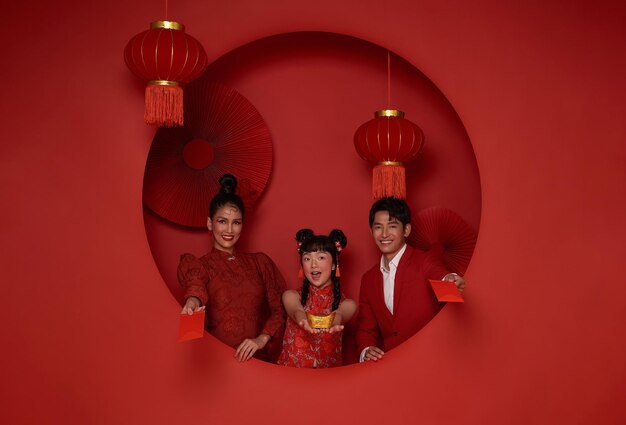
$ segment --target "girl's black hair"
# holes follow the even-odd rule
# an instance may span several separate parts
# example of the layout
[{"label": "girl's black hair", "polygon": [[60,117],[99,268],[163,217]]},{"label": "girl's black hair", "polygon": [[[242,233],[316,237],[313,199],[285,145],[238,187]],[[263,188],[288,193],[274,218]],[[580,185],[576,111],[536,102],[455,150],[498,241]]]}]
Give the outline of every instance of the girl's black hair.
[{"label": "girl's black hair", "polygon": [[214,196],[211,200],[209,208],[209,218],[213,219],[218,209],[230,204],[236,206],[241,212],[243,220],[244,212],[244,204],[241,198],[235,193],[237,185],[237,179],[232,174],[224,174],[219,181],[221,188],[219,193]]},{"label": "girl's black hair", "polygon": [[[333,284],[333,298],[332,311],[336,310],[339,305],[341,296],[340,285],[340,279],[336,274],[338,263],[339,251],[336,244],[337,242],[342,250],[347,244],[347,238],[341,230],[337,229],[333,229],[328,236],[320,235],[315,235],[311,229],[300,229],[296,234],[296,240],[299,245],[300,260],[302,261],[302,257],[304,253],[317,252],[326,252],[330,253],[333,260],[334,270],[331,270],[331,280]],[[304,277],[301,296],[301,304],[304,306],[308,297],[310,283],[306,277]]]}]

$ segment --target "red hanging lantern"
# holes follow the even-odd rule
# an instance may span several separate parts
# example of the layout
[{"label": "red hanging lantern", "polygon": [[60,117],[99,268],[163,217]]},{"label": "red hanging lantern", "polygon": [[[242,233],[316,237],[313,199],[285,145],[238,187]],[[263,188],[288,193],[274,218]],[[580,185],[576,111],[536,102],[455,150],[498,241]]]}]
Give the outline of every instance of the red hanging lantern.
[{"label": "red hanging lantern", "polygon": [[377,163],[373,169],[372,192],[375,198],[390,196],[404,199],[406,195],[405,170],[403,163],[416,157],[422,149],[424,138],[422,130],[415,124],[408,120],[404,119],[404,112],[397,110],[387,109],[375,112],[375,118],[360,126],[355,133],[354,140],[356,150],[363,159]]},{"label": "red hanging lantern", "polygon": [[184,25],[171,21],[155,21],[150,24],[150,29],[134,36],[127,45],[124,52],[124,58],[127,65],[133,73],[147,82],[145,93],[145,111],[144,118],[146,123],[169,127],[183,125],[183,94],[182,85],[200,76],[207,67],[207,56],[201,44],[194,38],[184,33]]}]

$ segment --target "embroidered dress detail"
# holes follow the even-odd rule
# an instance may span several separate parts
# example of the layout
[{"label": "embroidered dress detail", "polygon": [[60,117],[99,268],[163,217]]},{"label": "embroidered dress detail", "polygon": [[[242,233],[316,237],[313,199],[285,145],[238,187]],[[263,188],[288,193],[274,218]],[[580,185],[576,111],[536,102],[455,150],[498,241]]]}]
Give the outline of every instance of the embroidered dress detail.
[{"label": "embroidered dress detail", "polygon": [[[327,333],[309,334],[290,318],[288,318],[283,343],[283,348],[277,364],[301,368],[326,368],[340,366],[342,362],[342,332],[331,334]],[[332,284],[322,290],[310,284],[309,293],[304,309],[307,313],[319,316],[329,315],[332,311],[333,293]],[[345,298],[342,293],[341,300]]]}]

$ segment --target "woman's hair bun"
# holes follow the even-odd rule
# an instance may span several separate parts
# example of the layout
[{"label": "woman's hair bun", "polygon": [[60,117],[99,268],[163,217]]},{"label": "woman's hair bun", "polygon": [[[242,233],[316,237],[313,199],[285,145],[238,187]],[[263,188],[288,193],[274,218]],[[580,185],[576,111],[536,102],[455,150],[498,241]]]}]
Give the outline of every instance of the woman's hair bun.
[{"label": "woman's hair bun", "polygon": [[301,244],[302,243],[307,239],[308,239],[314,236],[314,232],[311,229],[305,228],[298,230],[295,236],[296,241]]},{"label": "woman's hair bun", "polygon": [[220,193],[231,194],[235,194],[236,189],[237,185],[237,181],[236,177],[230,174],[224,174],[219,180],[221,187]]},{"label": "woman's hair bun", "polygon": [[339,229],[333,229],[330,233],[328,237],[333,242],[339,242],[339,243],[343,250],[347,245],[347,239],[344,233]]}]

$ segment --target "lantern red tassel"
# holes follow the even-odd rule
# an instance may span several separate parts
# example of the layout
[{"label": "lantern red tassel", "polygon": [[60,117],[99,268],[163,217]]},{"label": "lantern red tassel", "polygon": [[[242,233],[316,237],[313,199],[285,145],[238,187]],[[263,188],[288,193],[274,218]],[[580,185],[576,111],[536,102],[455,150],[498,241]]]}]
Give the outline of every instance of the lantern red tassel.
[{"label": "lantern red tassel", "polygon": [[405,119],[403,111],[393,110],[383,110],[375,112],[375,118],[360,126],[354,137],[355,148],[362,158],[377,164],[373,169],[372,184],[372,193],[375,198],[390,196],[404,199],[406,195],[406,188],[405,169],[402,163],[416,157],[423,146],[423,132],[417,125]]},{"label": "lantern red tassel", "polygon": [[150,24],[150,29],[137,35],[130,40],[125,49],[124,56],[126,64],[133,73],[148,83],[145,92],[145,108],[144,119],[147,124],[155,124],[167,127],[182,126],[184,121],[182,85],[188,83],[202,74],[207,67],[207,56],[201,44],[194,38],[184,33],[184,25],[171,21],[155,21]]},{"label": "lantern red tassel", "polygon": [[150,82],[145,91],[145,108],[144,119],[147,124],[156,124],[167,127],[178,126],[182,126],[184,121],[183,112],[183,92],[181,87],[177,85],[162,84]]},{"label": "lantern red tassel", "polygon": [[373,168],[372,189],[372,194],[377,199],[390,196],[403,199],[406,197],[406,190],[405,169],[401,163],[382,163],[377,165]]}]

